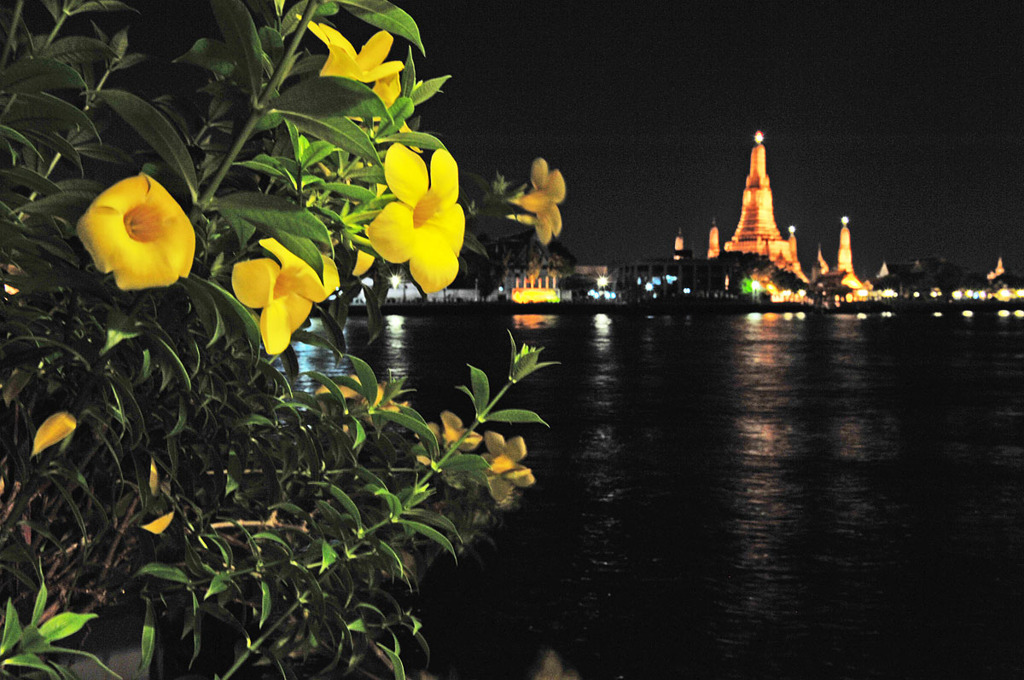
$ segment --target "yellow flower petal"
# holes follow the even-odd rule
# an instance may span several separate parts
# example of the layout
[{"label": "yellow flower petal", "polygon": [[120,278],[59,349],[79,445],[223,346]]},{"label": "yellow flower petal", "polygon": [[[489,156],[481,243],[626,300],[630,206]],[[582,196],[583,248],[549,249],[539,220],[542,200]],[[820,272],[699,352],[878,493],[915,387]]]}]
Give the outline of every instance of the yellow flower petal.
[{"label": "yellow flower petal", "polygon": [[357,56],[354,48],[349,41],[342,36],[342,34],[332,27],[325,24],[319,24],[311,21],[309,25],[309,30],[329,47],[335,47],[347,54],[354,60]]},{"label": "yellow flower petal", "polygon": [[158,470],[154,459],[151,459],[151,464],[149,478],[149,487],[152,495],[157,495],[159,490],[159,479]]},{"label": "yellow flower petal", "polygon": [[421,232],[430,229],[437,230],[438,234],[443,238],[453,253],[457,255],[461,250],[463,243],[465,231],[465,215],[461,205],[455,204],[444,210],[436,213],[425,223],[419,227]]},{"label": "yellow flower petal", "polygon": [[443,289],[453,282],[459,272],[459,263],[449,244],[438,230],[420,229],[417,233],[409,263],[410,273],[425,293],[433,293]]},{"label": "yellow flower petal", "polygon": [[566,196],[566,186],[563,176],[559,170],[550,171],[546,184],[544,186],[544,191],[554,203],[559,203],[563,202]]},{"label": "yellow flower petal", "polygon": [[520,436],[507,440],[504,450],[504,454],[508,456],[512,460],[517,463],[526,457],[526,447],[524,439]]},{"label": "yellow flower petal", "polygon": [[324,297],[316,301],[320,302],[340,287],[340,275],[336,263],[331,259],[322,255],[323,263],[323,286]]},{"label": "yellow flower petal", "polygon": [[77,226],[78,235],[100,272],[114,272],[116,285],[124,291],[169,285],[190,273],[195,251],[195,233],[190,221],[180,206],[156,180],[142,174],[118,182],[100,194],[81,217]]},{"label": "yellow flower petal", "polygon": [[406,261],[412,256],[414,231],[412,208],[401,202],[395,201],[386,205],[367,228],[366,233],[374,248],[385,260],[395,263],[401,263]]},{"label": "yellow flower petal", "polygon": [[269,258],[261,258],[235,264],[232,270],[232,287],[235,295],[242,304],[255,309],[260,309],[270,304],[273,300],[275,284],[282,267]]},{"label": "yellow flower petal", "polygon": [[443,210],[457,203],[459,192],[458,167],[453,157],[447,150],[439,149],[432,154],[430,170],[431,192],[438,196],[439,203],[438,210]]},{"label": "yellow flower petal", "polygon": [[[391,107],[401,94],[401,87],[400,80],[397,73],[378,79],[374,85],[373,90],[380,98],[387,107]],[[400,132],[408,132],[407,128],[403,123],[403,128]]]},{"label": "yellow flower petal", "polygon": [[62,441],[72,433],[77,427],[77,419],[66,411],[59,411],[48,417],[37,430],[33,443],[32,456],[36,455],[47,448]]},{"label": "yellow flower petal", "polygon": [[547,181],[549,169],[548,164],[544,158],[537,158],[532,162],[531,169],[531,182],[535,189],[539,189],[545,185]]},{"label": "yellow flower petal", "polygon": [[490,493],[495,500],[500,502],[506,500],[512,492],[513,485],[500,477],[488,477],[487,482]]},{"label": "yellow flower petal", "polygon": [[427,192],[429,187],[429,179],[426,165],[421,157],[400,143],[395,143],[388,149],[385,159],[385,176],[389,187],[398,199],[413,208]]},{"label": "yellow flower petal", "polygon": [[312,302],[294,294],[283,298],[278,298],[263,309],[260,318],[260,328],[265,350],[272,355],[280,354],[290,345],[291,335],[304,321],[312,306]]},{"label": "yellow flower petal", "polygon": [[357,250],[356,261],[353,270],[353,276],[360,277],[369,270],[375,260],[373,256],[361,250]]},{"label": "yellow flower petal", "polygon": [[367,71],[382,64],[387,57],[393,44],[393,37],[387,31],[381,30],[372,36],[363,46],[355,60],[362,70]]},{"label": "yellow flower petal", "polygon": [[169,526],[173,518],[175,513],[172,511],[147,524],[141,526],[142,529],[156,535],[163,533]]},{"label": "yellow flower petal", "polygon": [[493,474],[500,475],[516,468],[516,463],[507,456],[502,454],[495,457],[491,462],[491,466],[490,470]]}]

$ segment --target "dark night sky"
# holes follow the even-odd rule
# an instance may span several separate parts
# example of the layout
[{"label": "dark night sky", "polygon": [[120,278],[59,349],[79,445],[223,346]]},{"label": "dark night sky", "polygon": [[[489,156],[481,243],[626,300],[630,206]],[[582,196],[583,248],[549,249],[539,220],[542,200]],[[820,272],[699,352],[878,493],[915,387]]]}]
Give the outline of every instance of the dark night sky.
[{"label": "dark night sky", "polygon": [[566,3],[535,0],[512,2],[399,2],[419,22],[428,57],[417,59],[419,78],[452,73],[444,94],[420,108],[424,128],[440,133],[461,167],[491,177],[497,169],[516,181],[525,180],[531,158],[540,155],[564,172],[568,186],[563,241],[582,263],[614,263],[647,256],[667,256],[679,227],[697,256],[705,254],[711,218],[716,217],[724,241],[738,222],[753,133],[763,129],[778,226],[796,225],[801,260],[808,272],[819,244],[834,265],[842,214],[850,216],[855,267],[862,276],[873,275],[881,265],[935,255],[986,273],[1001,255],[1008,269],[1024,274],[1022,124],[1024,120],[1024,3],[999,1],[975,6],[895,3],[761,3]]},{"label": "dark night sky", "polygon": [[[539,155],[564,172],[568,186],[562,240],[583,264],[613,264],[639,258],[668,255],[678,228],[699,257],[705,255],[710,221],[716,216],[724,242],[736,228],[754,131],[763,129],[777,222],[781,230],[796,224],[800,258],[809,272],[818,243],[834,265],[842,215],[850,216],[855,267],[862,277],[873,275],[882,264],[938,255],[984,273],[1002,256],[1007,269],[1024,274],[1024,160],[1024,2],[999,0],[979,4],[702,2],[688,3],[573,3],[552,1],[396,0],[419,23],[428,56],[416,55],[419,78],[453,75],[441,94],[418,109],[423,129],[439,134],[463,169],[491,178],[497,170],[516,182],[527,180],[530,161]],[[197,14],[174,13],[155,36],[139,29],[142,50],[182,54],[194,38],[185,23],[203,23],[206,35],[218,35],[196,1]],[[358,47],[374,30],[341,12],[334,23]],[[166,7],[161,0],[136,0],[144,18]],[[407,46],[398,39],[392,57],[403,59]],[[323,47],[310,37],[309,49]]]}]

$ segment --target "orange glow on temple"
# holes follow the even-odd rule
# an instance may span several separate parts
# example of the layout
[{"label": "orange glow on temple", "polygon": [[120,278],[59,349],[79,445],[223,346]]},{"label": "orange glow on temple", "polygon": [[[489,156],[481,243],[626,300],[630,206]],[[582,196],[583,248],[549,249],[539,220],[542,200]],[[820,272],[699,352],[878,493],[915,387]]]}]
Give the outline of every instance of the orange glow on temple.
[{"label": "orange glow on temple", "polygon": [[557,290],[552,288],[514,288],[511,297],[514,302],[523,304],[543,302],[559,302],[560,298]]}]

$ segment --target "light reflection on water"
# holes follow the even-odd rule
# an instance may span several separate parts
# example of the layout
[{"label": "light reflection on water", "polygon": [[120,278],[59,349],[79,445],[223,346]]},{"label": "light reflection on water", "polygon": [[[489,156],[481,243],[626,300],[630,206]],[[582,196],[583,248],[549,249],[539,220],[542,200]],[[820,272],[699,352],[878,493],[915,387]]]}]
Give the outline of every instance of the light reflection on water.
[{"label": "light reflection on water", "polygon": [[513,393],[509,406],[535,408],[553,428],[523,428],[537,482],[491,548],[481,548],[484,569],[465,559],[457,573],[441,565],[427,581],[422,610],[438,671],[453,663],[463,678],[519,678],[539,646],[553,646],[588,679],[617,677],[768,678],[1016,677],[1024,673],[1024,652],[1019,644],[1024,595],[1024,320],[1013,318],[787,317],[771,314],[730,317],[640,318],[600,314],[590,317],[531,315],[427,319],[387,317],[381,340],[364,350],[366,329],[357,319],[345,330],[351,349],[382,371],[387,366],[415,381],[413,403],[430,420],[447,407],[468,418],[466,399],[448,387],[466,381],[466,362],[484,369],[496,380],[507,371],[507,327],[520,342],[547,347],[545,357],[562,364],[531,376]]}]

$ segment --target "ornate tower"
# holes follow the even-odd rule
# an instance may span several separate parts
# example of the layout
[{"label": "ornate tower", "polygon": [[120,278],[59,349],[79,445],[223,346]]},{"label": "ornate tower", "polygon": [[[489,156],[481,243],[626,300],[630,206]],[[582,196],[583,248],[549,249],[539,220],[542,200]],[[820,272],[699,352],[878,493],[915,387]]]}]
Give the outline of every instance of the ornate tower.
[{"label": "ornate tower", "polygon": [[718,258],[720,252],[719,241],[719,232],[715,221],[713,218],[713,223],[709,235],[709,242],[707,258],[710,259]]},{"label": "ornate tower", "polygon": [[849,273],[853,273],[851,240],[850,231],[847,225],[849,220],[845,215],[842,219],[843,227],[840,234],[840,242],[837,260],[837,269]]},{"label": "ornate tower", "polygon": [[678,260],[682,259],[684,248],[684,239],[681,232],[681,228],[680,228],[675,239],[674,246],[674,252],[673,259]]},{"label": "ornate tower", "polygon": [[799,262],[789,241],[782,237],[775,222],[770,181],[766,171],[766,152],[762,143],[763,135],[759,130],[755,136],[756,144],[751,151],[750,166],[743,194],[741,214],[737,228],[731,240],[724,244],[724,250],[728,252],[754,253],[768,258],[781,268],[791,271],[805,281],[806,279],[799,267]]}]

